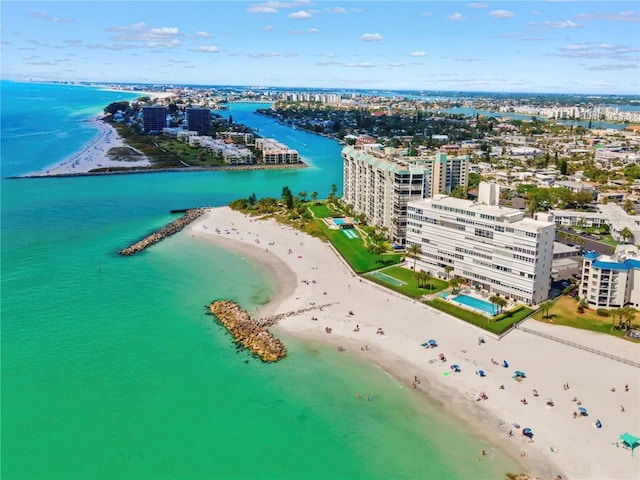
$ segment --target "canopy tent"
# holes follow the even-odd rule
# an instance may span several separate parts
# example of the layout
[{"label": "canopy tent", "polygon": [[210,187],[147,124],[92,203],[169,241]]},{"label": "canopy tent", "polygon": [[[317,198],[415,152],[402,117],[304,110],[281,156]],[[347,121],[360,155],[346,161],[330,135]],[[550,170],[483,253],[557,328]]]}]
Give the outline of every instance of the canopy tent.
[{"label": "canopy tent", "polygon": [[640,446],[640,438],[634,436],[626,432],[624,434],[620,435],[619,439],[620,441],[631,449],[631,454],[633,457],[633,451],[636,447]]}]

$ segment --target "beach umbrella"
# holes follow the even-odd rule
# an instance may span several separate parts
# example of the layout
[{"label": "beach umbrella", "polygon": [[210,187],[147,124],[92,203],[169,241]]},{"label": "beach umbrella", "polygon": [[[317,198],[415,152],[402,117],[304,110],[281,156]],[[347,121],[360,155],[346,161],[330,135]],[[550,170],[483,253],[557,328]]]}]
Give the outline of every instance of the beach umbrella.
[{"label": "beach umbrella", "polygon": [[531,429],[529,428],[525,428],[522,430],[522,434],[530,438],[533,436],[533,433]]},{"label": "beach umbrella", "polygon": [[525,373],[521,371],[515,371],[514,373],[516,377],[520,377],[524,378],[525,377]]},{"label": "beach umbrella", "polygon": [[578,412],[583,416],[587,416],[588,414],[586,408],[582,407],[578,407]]},{"label": "beach umbrella", "polygon": [[460,368],[459,365],[455,364],[452,364],[450,368],[456,372],[460,372]]},{"label": "beach umbrella", "polygon": [[479,374],[479,376],[483,377],[485,376],[485,372],[483,370],[479,370],[477,373]]},{"label": "beach umbrella", "polygon": [[503,367],[508,368],[509,365],[507,361],[505,360],[503,360]]},{"label": "beach umbrella", "polygon": [[430,339],[429,341],[428,339],[428,344],[433,347],[436,347],[437,345],[437,343],[435,339]]}]

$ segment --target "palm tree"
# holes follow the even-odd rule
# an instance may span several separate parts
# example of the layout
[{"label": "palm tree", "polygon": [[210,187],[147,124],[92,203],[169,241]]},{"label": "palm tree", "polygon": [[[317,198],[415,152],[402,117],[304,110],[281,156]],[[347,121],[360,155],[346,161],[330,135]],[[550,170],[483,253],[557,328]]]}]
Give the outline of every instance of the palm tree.
[{"label": "palm tree", "polygon": [[459,287],[464,283],[464,279],[463,279],[459,277],[455,277],[449,281],[450,286],[451,284],[452,289],[452,293],[455,294],[459,292]]},{"label": "palm tree", "polygon": [[407,256],[414,259],[414,267],[413,265],[414,272],[416,267],[417,258],[423,254],[422,250],[421,245],[417,244],[410,244],[407,249]]},{"label": "palm tree", "polygon": [[494,306],[498,306],[499,302],[501,299],[502,298],[497,295],[493,295],[488,298],[489,302]]},{"label": "palm tree", "polygon": [[424,272],[423,277],[425,284],[429,289],[430,292],[432,288],[431,280],[433,279],[433,276],[428,272]]},{"label": "palm tree", "polygon": [[450,272],[454,270],[454,267],[450,265],[446,265],[444,268],[445,273],[447,274],[447,278],[451,277],[450,276]]},{"label": "palm tree", "polygon": [[310,196],[312,201],[313,202],[315,203],[317,199],[318,195],[318,192],[314,191],[313,191]]},{"label": "palm tree", "polygon": [[611,331],[613,331],[615,327],[616,315],[619,319],[620,324],[622,323],[623,311],[622,307],[609,310],[612,317],[612,322]]},{"label": "palm tree", "polygon": [[634,202],[630,199],[626,199],[624,203],[622,208],[630,215],[635,215],[635,209]]},{"label": "palm tree", "polygon": [[495,303],[498,305],[499,309],[499,313],[502,313],[505,306],[507,306],[508,303],[506,299],[498,296]]},{"label": "palm tree", "polygon": [[548,318],[549,316],[549,311],[552,306],[553,306],[553,302],[549,301],[542,302],[539,306],[543,313],[543,318]]},{"label": "palm tree", "polygon": [[425,274],[424,270],[419,270],[421,271],[416,271],[414,275],[418,283],[418,287],[421,288],[423,284],[425,278],[424,274]]},{"label": "palm tree", "polygon": [[619,233],[620,237],[623,239],[624,243],[628,243],[629,239],[634,237],[633,233],[632,233],[628,227],[624,227]]},{"label": "palm tree", "polygon": [[636,309],[630,306],[627,306],[623,308],[622,318],[624,318],[627,329],[631,326],[631,322],[635,321],[636,313],[637,313]]}]

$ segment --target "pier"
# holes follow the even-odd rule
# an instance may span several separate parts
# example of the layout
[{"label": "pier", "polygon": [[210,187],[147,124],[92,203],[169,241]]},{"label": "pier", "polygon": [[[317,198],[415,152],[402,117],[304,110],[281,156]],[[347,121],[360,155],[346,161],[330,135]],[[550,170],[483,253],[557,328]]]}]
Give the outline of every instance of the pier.
[{"label": "pier", "polygon": [[119,251],[119,254],[125,256],[129,256],[142,251],[154,244],[182,230],[185,226],[194,221],[203,214],[205,213],[205,209],[202,208],[186,209],[183,216],[149,235],[143,239],[128,247]]}]

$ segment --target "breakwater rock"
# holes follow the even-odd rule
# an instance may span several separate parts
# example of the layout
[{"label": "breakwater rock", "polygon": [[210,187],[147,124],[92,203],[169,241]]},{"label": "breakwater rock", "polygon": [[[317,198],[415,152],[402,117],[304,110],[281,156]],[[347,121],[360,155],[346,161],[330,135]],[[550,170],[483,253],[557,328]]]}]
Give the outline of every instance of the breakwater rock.
[{"label": "breakwater rock", "polygon": [[275,362],[285,357],[287,353],[286,348],[282,342],[276,338],[258,322],[252,319],[247,312],[234,302],[226,300],[220,300],[212,303],[209,307],[211,312],[218,318],[220,322],[232,335],[236,341],[266,362]]},{"label": "breakwater rock", "polygon": [[142,240],[118,252],[121,255],[128,256],[142,251],[152,245],[182,230],[187,225],[192,222],[205,213],[206,209],[200,208],[186,210],[183,216],[149,235]]}]

